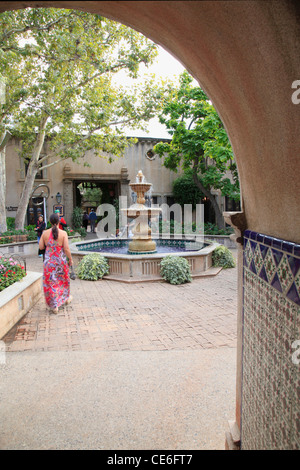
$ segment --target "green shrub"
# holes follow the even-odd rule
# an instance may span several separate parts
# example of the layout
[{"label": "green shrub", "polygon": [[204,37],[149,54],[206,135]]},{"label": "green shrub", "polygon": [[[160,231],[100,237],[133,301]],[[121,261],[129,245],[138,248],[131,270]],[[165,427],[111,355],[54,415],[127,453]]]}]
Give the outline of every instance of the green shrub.
[{"label": "green shrub", "polygon": [[75,238],[77,237],[71,239],[73,240],[70,240],[70,243],[73,244],[79,242],[83,241],[82,240],[82,238],[80,237]]},{"label": "green shrub", "polygon": [[107,261],[105,257],[98,253],[92,253],[83,257],[78,266],[77,270],[77,274],[80,279],[87,280],[91,280],[95,281],[102,278],[105,275],[109,273],[109,266]]},{"label": "green shrub", "polygon": [[37,240],[37,232],[35,231],[28,231],[27,234],[27,241]]},{"label": "green shrub", "polygon": [[1,234],[0,235],[0,244],[3,244],[12,243],[16,241],[11,238],[15,235],[26,235],[27,237],[27,241],[37,240],[37,232],[32,229],[31,230],[32,225],[28,225],[25,230],[21,230],[11,229],[6,231]]},{"label": "green shrub", "polygon": [[87,232],[85,228],[83,227],[78,227],[74,229],[73,232],[70,231],[69,235],[76,235],[76,234],[80,235],[81,238],[85,238],[87,234]]},{"label": "green shrub", "polygon": [[7,225],[7,229],[10,230],[15,228],[15,218],[13,217],[7,217],[6,220]]},{"label": "green shrub", "polygon": [[[165,232],[170,230],[170,234],[177,233],[187,233],[185,234],[197,233],[197,226],[195,222],[191,224],[184,223],[180,223],[175,220],[166,220],[160,219],[157,228],[157,222],[152,223],[154,228],[153,231]],[[233,233],[233,227],[226,227],[223,229],[219,229],[216,224],[211,223],[207,221],[204,225],[204,235],[229,235]]]},{"label": "green shrub", "polygon": [[178,256],[172,255],[168,255],[160,262],[160,271],[163,279],[170,283],[175,285],[182,284],[187,282],[191,282],[192,278],[191,277],[190,266],[188,262],[185,258]]},{"label": "green shrub", "polygon": [[230,250],[226,247],[222,245],[219,245],[214,251],[212,255],[213,266],[227,268],[234,268],[235,266],[235,262],[232,254]]},{"label": "green shrub", "polygon": [[34,230],[36,227],[36,225],[31,225],[33,224],[29,225],[25,227],[25,231],[29,232],[34,231]]},{"label": "green shrub", "polygon": [[233,233],[233,228],[231,227],[226,227],[223,229],[219,229],[215,224],[208,222],[206,223],[204,223],[204,231],[205,235],[229,235]]},{"label": "green shrub", "polygon": [[11,236],[5,236],[7,235],[3,236],[1,234],[0,240],[0,244],[5,244],[12,243],[12,239]]},{"label": "green shrub", "polygon": [[74,208],[72,214],[72,225],[74,229],[80,228],[82,226],[82,222],[83,212],[81,208],[77,206],[75,207]]},{"label": "green shrub", "polygon": [[185,204],[192,204],[193,208],[195,208],[197,204],[202,200],[203,194],[195,183],[193,177],[193,173],[190,169],[173,181],[173,193],[175,201],[179,204],[183,206]]}]

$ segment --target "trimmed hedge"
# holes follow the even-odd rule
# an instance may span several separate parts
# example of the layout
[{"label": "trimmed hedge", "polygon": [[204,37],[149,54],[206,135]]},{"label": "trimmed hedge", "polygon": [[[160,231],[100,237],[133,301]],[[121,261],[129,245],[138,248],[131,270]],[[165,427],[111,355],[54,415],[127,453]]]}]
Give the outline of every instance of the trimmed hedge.
[{"label": "trimmed hedge", "polygon": [[231,252],[228,248],[222,245],[219,245],[214,251],[212,255],[213,266],[217,267],[221,267],[226,269],[229,268],[234,268],[235,266],[235,261]]},{"label": "trimmed hedge", "polygon": [[92,253],[83,257],[79,264],[77,268],[77,274],[80,279],[86,280],[90,280],[95,281],[101,279],[104,275],[109,274],[109,266],[107,261],[105,257],[98,253]]},{"label": "trimmed hedge", "polygon": [[172,284],[176,285],[181,284],[192,281],[191,275],[190,266],[188,262],[185,258],[179,256],[171,255],[167,255],[160,263],[160,268],[161,275],[163,279]]}]

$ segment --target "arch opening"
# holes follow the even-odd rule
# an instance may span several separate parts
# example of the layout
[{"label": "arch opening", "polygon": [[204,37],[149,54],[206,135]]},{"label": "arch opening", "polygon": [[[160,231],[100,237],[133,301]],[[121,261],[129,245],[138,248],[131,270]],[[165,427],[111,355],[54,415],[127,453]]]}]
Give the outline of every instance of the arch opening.
[{"label": "arch opening", "polygon": [[[299,439],[293,430],[295,417],[291,412],[284,422],[289,424],[284,427],[282,415],[276,415],[272,422],[265,409],[260,408],[266,389],[276,391],[267,401],[275,406],[281,393],[288,393],[291,401],[295,405],[295,398],[274,369],[274,382],[266,382],[266,388],[258,386],[255,391],[251,366],[258,358],[252,348],[250,330],[257,327],[257,319],[260,314],[259,308],[276,316],[285,312],[292,316],[295,326],[300,304],[299,289],[300,221],[298,216],[298,205],[300,190],[298,151],[300,144],[298,107],[291,99],[293,83],[297,77],[300,61],[299,7],[295,1],[277,2],[242,1],[238,2],[99,2],[87,2],[83,7],[81,2],[74,1],[71,7],[99,14],[123,23],[139,31],[174,55],[198,81],[212,101],[225,126],[232,144],[239,171],[245,219],[235,225],[244,237],[243,252],[240,246],[238,328],[239,337],[237,383],[237,422],[240,426],[241,394],[241,342],[243,338],[244,358],[250,386],[244,390],[243,403],[257,404],[259,412],[252,415],[251,405],[242,409],[243,448],[264,448],[279,445],[286,448],[300,448]],[[286,318],[281,318],[280,331],[286,333],[286,344],[291,342],[297,332],[295,328],[291,331]],[[267,344],[268,333],[267,317],[260,324],[260,337],[255,346]],[[3,2],[0,10],[33,6],[42,6],[37,2],[11,2],[8,6]],[[271,346],[267,351],[267,358],[259,370],[259,384],[271,364]],[[288,353],[280,357],[282,370],[286,367],[291,373],[291,381],[296,385],[296,372],[290,370]],[[66,2],[43,2],[43,6],[66,7]],[[274,333],[277,339],[276,347],[282,348],[281,337],[276,329]],[[258,414],[262,409],[264,425],[260,432]],[[257,309],[253,304],[254,295],[260,295]],[[271,431],[276,424],[278,430],[276,440]],[[272,266],[272,271],[267,271],[266,257]],[[282,271],[286,268],[289,273],[288,281]],[[241,291],[244,277],[244,297]]]}]

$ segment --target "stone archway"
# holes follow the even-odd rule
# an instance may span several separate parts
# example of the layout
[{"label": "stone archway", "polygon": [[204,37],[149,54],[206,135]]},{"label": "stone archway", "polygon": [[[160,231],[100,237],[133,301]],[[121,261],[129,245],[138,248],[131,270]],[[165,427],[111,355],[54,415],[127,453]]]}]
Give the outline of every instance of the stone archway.
[{"label": "stone archway", "polygon": [[[243,204],[243,216],[233,218],[228,213],[228,218],[237,229],[237,233],[244,236],[244,265],[242,266],[242,247],[239,256],[239,331],[236,422],[239,428],[242,421],[242,448],[300,448],[299,435],[295,431],[296,414],[300,412],[294,391],[298,385],[299,371],[290,365],[291,343],[299,335],[300,283],[300,219],[298,215],[300,188],[298,153],[300,145],[299,122],[299,106],[292,101],[292,84],[299,78],[300,60],[299,7],[295,0],[266,2],[254,1],[156,1],[150,2],[112,1],[64,2],[38,1],[1,3],[0,10],[42,6],[83,9],[92,13],[98,13],[133,27],[164,47],[185,65],[188,70],[199,82],[213,102],[227,129],[234,151],[240,176]],[[255,347],[266,355],[258,371],[255,365],[258,358],[254,351],[250,332],[256,330],[259,323],[260,335],[256,338]],[[277,339],[268,345],[269,315],[281,324],[272,333]],[[292,404],[284,419],[278,410],[284,408],[279,395],[288,396],[288,402]],[[273,350],[280,351],[280,363],[277,369],[273,368]],[[262,402],[268,398],[274,412],[272,416],[268,415]],[[247,380],[247,392],[242,387],[242,341],[244,353],[243,383]],[[273,374],[271,379],[265,379],[271,367]],[[244,298],[241,292],[244,278]],[[243,407],[240,400],[244,390]],[[268,313],[262,319],[262,312]],[[285,378],[280,376],[285,370]]]}]

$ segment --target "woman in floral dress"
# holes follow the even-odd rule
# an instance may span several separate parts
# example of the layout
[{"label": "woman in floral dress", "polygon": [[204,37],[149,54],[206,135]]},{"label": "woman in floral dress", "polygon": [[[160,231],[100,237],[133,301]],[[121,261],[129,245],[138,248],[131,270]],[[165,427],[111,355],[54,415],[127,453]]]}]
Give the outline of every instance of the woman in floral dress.
[{"label": "woman in floral dress", "polygon": [[70,303],[72,299],[70,295],[70,285],[69,268],[73,263],[68,241],[68,237],[66,232],[58,228],[59,222],[59,218],[58,214],[52,214],[50,217],[50,221],[52,225],[51,229],[45,230],[42,234],[39,244],[41,250],[45,249],[43,281],[44,294],[46,303],[54,313],[58,314],[58,309],[61,305]]}]

